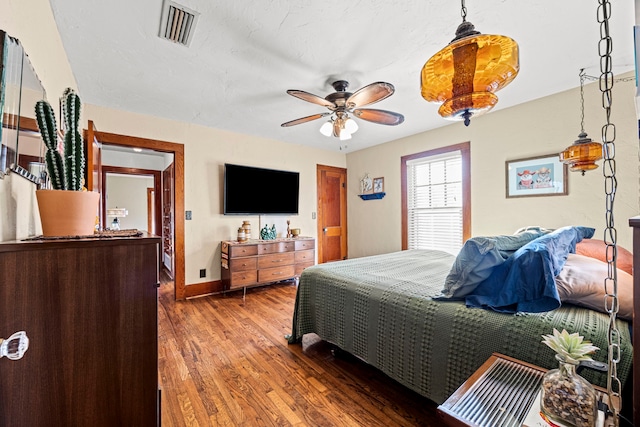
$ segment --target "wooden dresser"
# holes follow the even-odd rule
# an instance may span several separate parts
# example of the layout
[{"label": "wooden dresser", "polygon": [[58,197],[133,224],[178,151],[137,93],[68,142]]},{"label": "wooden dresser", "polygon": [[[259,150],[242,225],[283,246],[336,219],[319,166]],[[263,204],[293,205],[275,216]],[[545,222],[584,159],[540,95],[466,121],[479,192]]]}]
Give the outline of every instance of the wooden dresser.
[{"label": "wooden dresser", "polygon": [[158,263],[161,240],[157,236],[126,238],[33,241],[0,243],[0,337],[7,338],[16,331],[25,331],[29,339],[29,347],[20,360],[0,359],[0,426],[132,426],[143,427],[159,425],[157,309]]},{"label": "wooden dresser", "polygon": [[284,280],[298,278],[305,268],[315,264],[315,238],[297,237],[299,238],[268,240],[251,240],[247,242],[227,241],[222,241],[221,267],[221,276],[224,289],[229,290],[271,283]]}]

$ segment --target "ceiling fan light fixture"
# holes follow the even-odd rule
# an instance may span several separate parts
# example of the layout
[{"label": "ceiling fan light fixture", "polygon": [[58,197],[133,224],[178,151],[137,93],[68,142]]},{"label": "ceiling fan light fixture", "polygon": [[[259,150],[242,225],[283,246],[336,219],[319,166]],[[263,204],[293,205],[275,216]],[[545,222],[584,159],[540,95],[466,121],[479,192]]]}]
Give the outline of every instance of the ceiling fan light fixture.
[{"label": "ceiling fan light fixture", "polygon": [[320,133],[327,137],[331,137],[333,132],[333,122],[330,120],[326,122],[320,127]]},{"label": "ceiling fan light fixture", "polygon": [[342,141],[351,139],[352,137],[351,133],[344,129],[340,131],[339,139]]},{"label": "ceiling fan light fixture", "polygon": [[329,120],[322,125],[319,130],[325,136],[332,136],[341,140],[348,140],[359,129],[359,125],[351,116],[374,123],[391,126],[400,125],[404,120],[404,115],[386,110],[363,108],[362,107],[378,102],[392,95],[396,89],[392,84],[384,82],[377,82],[364,86],[353,93],[347,92],[348,82],[344,80],[339,80],[332,83],[335,92],[323,98],[301,90],[290,89],[286,91],[290,95],[308,102],[328,108],[331,111],[299,118],[281,124],[281,127],[290,127],[329,116]]},{"label": "ceiling fan light fixture", "polygon": [[358,131],[359,127],[355,120],[349,118],[348,117],[344,124],[344,130],[345,130],[351,134],[353,134]]},{"label": "ceiling fan light fixture", "polygon": [[468,127],[471,117],[488,112],[496,105],[498,98],[494,93],[510,83],[519,73],[519,45],[510,37],[498,35],[487,35],[479,33],[471,23],[466,21],[466,8],[462,0],[462,12],[463,22],[458,26],[455,37],[451,43],[430,58],[423,67],[421,73],[421,95],[426,101],[443,103],[438,112],[444,118],[454,120],[463,120]]}]

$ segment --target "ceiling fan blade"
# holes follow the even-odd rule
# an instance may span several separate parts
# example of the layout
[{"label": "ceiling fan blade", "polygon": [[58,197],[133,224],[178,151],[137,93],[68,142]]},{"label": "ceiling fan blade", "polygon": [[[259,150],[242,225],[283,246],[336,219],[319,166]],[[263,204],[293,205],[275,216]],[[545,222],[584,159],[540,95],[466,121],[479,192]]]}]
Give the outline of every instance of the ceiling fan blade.
[{"label": "ceiling fan blade", "polygon": [[335,108],[335,104],[323,98],[313,94],[304,91],[298,90],[287,90],[287,93],[293,96],[306,101],[309,102],[330,108]]},{"label": "ceiling fan blade", "polygon": [[401,124],[404,120],[404,116],[401,114],[389,111],[384,110],[372,109],[357,109],[353,111],[353,115],[361,119],[372,122],[385,125],[389,125],[393,126]]},{"label": "ceiling fan blade", "polygon": [[363,87],[358,90],[347,99],[346,104],[348,108],[353,108],[368,105],[382,100],[390,96],[396,91],[392,84],[384,82],[376,82]]},{"label": "ceiling fan blade", "polygon": [[281,124],[281,127],[288,127],[304,123],[325,117],[331,114],[330,112],[325,112],[327,113],[322,113],[304,117],[297,119],[284,123]]}]

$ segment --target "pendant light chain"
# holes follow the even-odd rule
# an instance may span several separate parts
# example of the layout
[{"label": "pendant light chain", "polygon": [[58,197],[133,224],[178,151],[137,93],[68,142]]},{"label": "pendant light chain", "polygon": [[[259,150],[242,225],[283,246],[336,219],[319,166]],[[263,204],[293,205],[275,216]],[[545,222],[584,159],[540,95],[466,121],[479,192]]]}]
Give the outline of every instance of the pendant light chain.
[{"label": "pendant light chain", "polygon": [[465,5],[465,0],[461,0],[461,14],[463,22],[466,22],[467,10],[466,6]]},{"label": "pendant light chain", "polygon": [[586,73],[584,68],[582,68],[579,73],[580,79],[580,89],[581,111],[581,134],[584,133],[584,116],[585,118],[584,109],[584,85]]},{"label": "pendant light chain", "polygon": [[600,58],[600,74],[599,85],[602,96],[602,105],[606,115],[606,123],[602,128],[602,138],[604,158],[603,173],[605,178],[606,212],[606,227],[604,235],[604,240],[606,244],[606,259],[608,266],[608,275],[604,282],[605,292],[605,308],[610,316],[608,332],[608,371],[607,392],[615,426],[620,425],[618,416],[621,404],[621,383],[617,374],[617,366],[620,360],[620,333],[617,327],[616,318],[619,308],[616,260],[617,256],[617,232],[615,228],[613,210],[616,191],[617,187],[615,153],[615,126],[611,121],[612,93],[614,78],[612,71],[612,41],[609,31],[609,21],[611,14],[611,5],[609,0],[599,0],[597,18],[600,25],[600,40],[598,46],[598,51]]}]

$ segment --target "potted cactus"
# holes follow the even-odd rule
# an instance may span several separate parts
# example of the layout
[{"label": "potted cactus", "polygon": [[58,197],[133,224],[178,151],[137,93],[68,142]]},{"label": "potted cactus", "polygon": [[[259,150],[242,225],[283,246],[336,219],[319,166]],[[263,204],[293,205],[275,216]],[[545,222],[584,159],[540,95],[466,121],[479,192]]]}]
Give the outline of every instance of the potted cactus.
[{"label": "potted cactus", "polygon": [[548,371],[543,377],[541,393],[541,410],[549,419],[577,427],[591,427],[595,424],[596,410],[596,395],[594,387],[576,372],[576,368],[582,360],[591,360],[590,354],[600,349],[576,333],[569,334],[566,330],[560,332],[554,328],[553,335],[543,335],[543,342],[556,352],[556,358],[559,362],[559,368]]},{"label": "potted cactus", "polygon": [[44,236],[74,236],[91,235],[94,231],[99,199],[99,193],[87,191],[83,188],[85,164],[83,149],[83,141],[78,128],[81,105],[80,99],[73,89],[69,88],[63,92],[62,104],[63,118],[66,129],[63,142],[63,155],[58,149],[58,136],[54,111],[50,104],[46,100],[38,101],[35,107],[37,123],[44,143],[47,148],[45,159],[48,176],[52,189],[40,190],[36,191],[37,198]]}]

